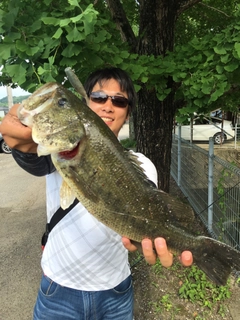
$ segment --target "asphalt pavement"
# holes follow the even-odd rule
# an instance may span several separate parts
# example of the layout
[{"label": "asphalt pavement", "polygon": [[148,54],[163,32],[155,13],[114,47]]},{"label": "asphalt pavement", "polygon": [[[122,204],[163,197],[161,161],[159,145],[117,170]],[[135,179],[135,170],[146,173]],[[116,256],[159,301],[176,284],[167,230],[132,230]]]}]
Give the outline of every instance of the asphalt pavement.
[{"label": "asphalt pavement", "polygon": [[38,178],[26,173],[16,164],[11,155],[0,153],[0,166],[1,170],[0,181],[0,217],[1,221],[0,228],[0,240],[1,244],[0,255],[0,320],[31,320],[33,307],[35,302],[41,275],[40,258],[41,260],[41,247],[40,242],[42,234],[44,230],[46,212],[45,209],[45,178]]}]

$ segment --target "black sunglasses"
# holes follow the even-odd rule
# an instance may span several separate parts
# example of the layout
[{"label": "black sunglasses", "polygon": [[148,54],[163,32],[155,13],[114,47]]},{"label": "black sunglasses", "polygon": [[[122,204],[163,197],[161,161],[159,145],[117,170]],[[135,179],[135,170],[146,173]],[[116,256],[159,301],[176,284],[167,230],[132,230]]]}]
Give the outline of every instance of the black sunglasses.
[{"label": "black sunglasses", "polygon": [[113,106],[119,107],[121,108],[125,108],[129,104],[129,100],[127,98],[120,96],[110,96],[102,92],[92,92],[90,95],[91,102],[92,101],[96,103],[103,104],[109,99],[107,98],[111,98]]}]

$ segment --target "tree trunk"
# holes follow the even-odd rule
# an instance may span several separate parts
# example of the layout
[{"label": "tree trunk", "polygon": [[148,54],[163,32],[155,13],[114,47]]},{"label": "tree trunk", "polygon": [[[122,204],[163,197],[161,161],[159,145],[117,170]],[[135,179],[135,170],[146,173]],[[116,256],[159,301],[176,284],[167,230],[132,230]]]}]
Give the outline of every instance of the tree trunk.
[{"label": "tree trunk", "polygon": [[[172,133],[173,123],[175,113],[174,104],[174,94],[173,90],[163,102],[158,100],[154,89],[148,90],[143,87],[138,94],[138,101],[137,124],[135,129],[137,140],[137,150],[149,157],[156,166],[158,173],[159,188],[167,192],[169,191],[171,156]],[[153,54],[156,56],[165,54],[167,50],[172,50],[174,41],[174,28],[178,9],[177,2],[172,0],[167,0],[163,1],[157,0],[146,0],[142,2],[140,13],[140,40],[137,53],[146,55]],[[173,83],[171,78],[168,82],[168,87],[173,89]]]},{"label": "tree trunk", "polygon": [[[155,88],[148,89],[143,85],[138,94],[139,101],[137,111],[133,115],[133,120],[137,144],[137,150],[143,153],[152,160],[156,167],[158,172],[159,187],[163,190],[169,192],[170,175],[172,134],[173,122],[177,105],[174,102],[174,95],[175,91],[172,79],[168,79],[168,88],[171,88],[171,92],[163,102],[159,101],[156,96]],[[106,0],[113,18],[122,34],[122,38],[129,43],[132,51],[142,55],[147,55],[164,56],[166,52],[173,51],[175,22],[180,14],[202,0],[138,0],[140,14],[139,21],[139,31],[138,44],[127,20],[120,0]]]},{"label": "tree trunk", "polygon": [[142,89],[139,93],[138,98],[137,129],[136,127],[137,141],[137,151],[141,152],[151,159],[158,171],[158,176],[159,188],[167,192],[169,191],[170,172],[171,160],[172,129],[173,125],[174,115],[175,113],[173,109],[173,96],[169,95],[163,102],[159,101],[154,93],[149,93],[146,89]]}]

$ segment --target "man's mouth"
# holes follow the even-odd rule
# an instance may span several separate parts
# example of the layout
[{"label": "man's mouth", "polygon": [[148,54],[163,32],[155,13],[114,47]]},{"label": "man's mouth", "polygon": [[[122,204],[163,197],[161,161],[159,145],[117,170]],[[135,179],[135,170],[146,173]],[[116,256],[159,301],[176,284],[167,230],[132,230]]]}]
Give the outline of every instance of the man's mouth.
[{"label": "man's mouth", "polygon": [[80,141],[75,148],[71,150],[63,151],[58,153],[59,157],[66,160],[70,160],[74,158],[78,153],[79,148],[80,144]]},{"label": "man's mouth", "polygon": [[101,117],[101,118],[105,123],[108,122],[113,122],[113,119],[104,117]]}]

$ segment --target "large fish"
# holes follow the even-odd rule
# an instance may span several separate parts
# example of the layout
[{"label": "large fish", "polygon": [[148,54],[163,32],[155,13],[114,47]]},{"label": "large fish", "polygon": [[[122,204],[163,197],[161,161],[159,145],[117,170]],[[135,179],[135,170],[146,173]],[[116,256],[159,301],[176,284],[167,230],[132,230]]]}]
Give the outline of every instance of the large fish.
[{"label": "large fish", "polygon": [[23,124],[32,127],[32,135],[34,140],[38,145],[38,155],[51,154],[52,160],[56,168],[62,176],[64,182],[61,190],[62,206],[66,208],[76,196],[90,213],[103,223],[120,234],[138,242],[147,237],[153,239],[160,236],[165,238],[169,248],[176,252],[181,252],[185,250],[190,250],[194,256],[194,261],[216,284],[221,285],[225,284],[232,269],[240,270],[240,252],[227,245],[208,237],[191,235],[182,225],[182,221],[187,221],[192,213],[190,206],[184,204],[168,194],[154,188],[144,175],[135,156],[123,148],[113,133],[103,121],[83,102],[73,93],[57,83],[49,83],[40,88],[21,104],[19,111],[19,117]]}]

